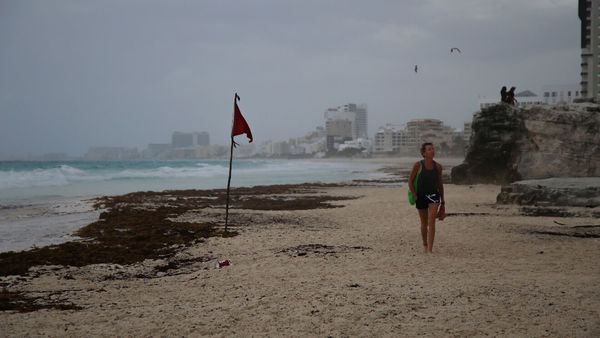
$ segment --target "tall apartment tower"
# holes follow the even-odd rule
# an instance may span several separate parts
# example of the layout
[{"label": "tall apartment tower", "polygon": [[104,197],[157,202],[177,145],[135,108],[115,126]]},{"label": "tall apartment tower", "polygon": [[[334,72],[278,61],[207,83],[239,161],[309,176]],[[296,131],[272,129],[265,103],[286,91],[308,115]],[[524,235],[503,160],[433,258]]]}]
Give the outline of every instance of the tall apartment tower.
[{"label": "tall apartment tower", "polygon": [[353,103],[349,103],[342,106],[326,109],[324,116],[326,121],[331,120],[338,120],[342,119],[351,121],[352,125],[352,139],[355,140],[358,138],[368,139],[367,130],[367,120],[368,116],[367,109],[367,105],[365,104],[358,105]]},{"label": "tall apartment tower", "polygon": [[367,104],[362,104],[358,105],[356,104],[350,103],[343,106],[344,112],[350,112],[354,113],[355,119],[355,123],[353,127],[353,135],[354,139],[359,138],[368,139],[367,130]]},{"label": "tall apartment tower", "polygon": [[593,99],[598,101],[599,95],[600,66],[599,59],[600,28],[597,26],[600,22],[600,0],[579,0],[578,7],[578,15],[581,21],[581,96],[584,98]]}]

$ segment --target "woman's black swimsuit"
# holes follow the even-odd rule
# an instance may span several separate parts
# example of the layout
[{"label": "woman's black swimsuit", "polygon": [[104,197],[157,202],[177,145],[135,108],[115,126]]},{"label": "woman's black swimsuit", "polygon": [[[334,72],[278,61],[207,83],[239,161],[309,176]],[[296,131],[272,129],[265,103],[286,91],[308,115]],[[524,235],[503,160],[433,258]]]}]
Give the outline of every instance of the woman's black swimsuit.
[{"label": "woman's black swimsuit", "polygon": [[424,161],[421,161],[421,171],[418,179],[417,192],[418,198],[416,202],[416,208],[420,210],[428,208],[430,204],[440,204],[439,181],[439,175],[436,162],[435,161],[433,169],[429,170],[425,167]]}]

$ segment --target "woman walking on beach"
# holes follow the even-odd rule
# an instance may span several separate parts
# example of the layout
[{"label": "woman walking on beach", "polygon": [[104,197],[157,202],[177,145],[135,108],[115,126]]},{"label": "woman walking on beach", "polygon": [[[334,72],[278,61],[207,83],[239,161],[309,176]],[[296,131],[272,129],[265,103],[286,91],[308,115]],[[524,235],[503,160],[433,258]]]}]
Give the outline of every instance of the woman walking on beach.
[{"label": "woman walking on beach", "polygon": [[[445,207],[444,192],[442,178],[442,166],[433,160],[435,155],[435,151],[432,143],[425,143],[421,146],[420,150],[424,160],[415,163],[411,172],[409,179],[409,189],[414,197],[419,214],[421,223],[421,232],[424,249],[424,253],[432,253],[435,234],[435,222],[438,217],[441,221],[445,216]],[[413,183],[418,174],[416,190]]]}]

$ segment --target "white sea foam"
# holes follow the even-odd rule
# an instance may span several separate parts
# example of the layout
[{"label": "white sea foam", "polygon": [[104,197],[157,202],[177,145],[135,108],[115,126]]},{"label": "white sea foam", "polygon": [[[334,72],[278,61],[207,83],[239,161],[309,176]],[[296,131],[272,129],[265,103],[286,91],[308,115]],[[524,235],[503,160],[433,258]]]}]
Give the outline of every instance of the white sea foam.
[{"label": "white sea foam", "polygon": [[116,179],[126,179],[149,178],[176,178],[199,177],[209,177],[227,174],[227,168],[217,165],[206,165],[199,167],[174,167],[164,166],[154,169],[129,169],[114,173],[108,174],[104,177],[105,180]]},{"label": "white sea foam", "polygon": [[38,169],[27,171],[0,171],[0,190],[5,189],[38,187],[51,186],[62,186],[77,182],[88,181],[86,182],[117,180],[122,179],[174,178],[199,177],[209,177],[227,174],[227,168],[219,165],[214,165],[204,164],[200,166],[178,167],[163,166],[158,168],[140,169],[108,170],[99,171],[87,170],[83,170],[66,165],[62,165],[58,168]]},{"label": "white sea foam", "polygon": [[[192,166],[175,167],[167,166],[162,166],[155,168],[112,170],[83,170],[67,165],[62,165],[57,168],[41,169],[26,171],[0,171],[0,189],[21,188],[49,186],[61,186],[76,182],[89,181],[87,182],[127,179],[172,178],[189,178],[194,177],[203,178],[227,175],[229,169],[223,165],[202,163],[198,163]],[[309,176],[314,171],[326,172],[337,169],[343,170],[344,166],[337,163],[313,163],[309,161],[300,161],[296,162],[245,162],[240,166],[236,165],[233,170],[239,174],[276,173],[280,174],[294,172],[301,173],[305,176]]]},{"label": "white sea foam", "polygon": [[[81,162],[73,164],[58,164],[53,167],[13,170],[0,170],[0,200],[25,199],[37,196],[84,196],[104,194],[119,194],[143,190],[161,191],[167,189],[212,189],[226,186],[228,171],[228,161],[208,161],[204,162],[180,161],[164,162]],[[357,172],[373,169],[373,165],[361,163],[314,161],[295,160],[297,161],[233,161],[232,186],[245,186],[311,182],[330,182],[342,181],[365,177]]]},{"label": "white sea foam", "polygon": [[60,169],[35,169],[37,170],[23,172],[19,171],[10,171],[0,172],[0,189],[4,189],[24,187],[47,186],[54,186],[68,184],[68,180],[67,179]]}]

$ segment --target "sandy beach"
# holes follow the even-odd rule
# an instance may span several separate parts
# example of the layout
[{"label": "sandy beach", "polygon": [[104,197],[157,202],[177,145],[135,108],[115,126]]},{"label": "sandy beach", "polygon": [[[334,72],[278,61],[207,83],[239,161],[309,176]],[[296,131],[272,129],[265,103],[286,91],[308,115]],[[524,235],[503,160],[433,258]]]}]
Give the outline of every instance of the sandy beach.
[{"label": "sandy beach", "polygon": [[[600,267],[597,260],[600,255],[599,220],[591,216],[593,210],[570,208],[573,217],[534,217],[524,215],[520,206],[495,204],[501,186],[489,185],[462,186],[446,185],[447,219],[438,222],[433,255],[422,254],[417,211],[407,203],[407,187],[350,185],[314,187],[269,197],[279,201],[321,197],[330,208],[262,210],[258,208],[233,208],[230,212],[231,229],[238,234],[232,237],[210,237],[180,248],[173,256],[145,260],[134,264],[96,264],[79,267],[49,266],[35,267],[23,276],[0,277],[0,283],[7,291],[53,307],[28,312],[0,311],[0,326],[3,336],[415,336],[564,336],[591,337],[600,335]],[[224,210],[215,206],[183,212],[172,220],[176,222],[222,222]],[[231,260],[232,265],[215,268],[214,261]]]}]

